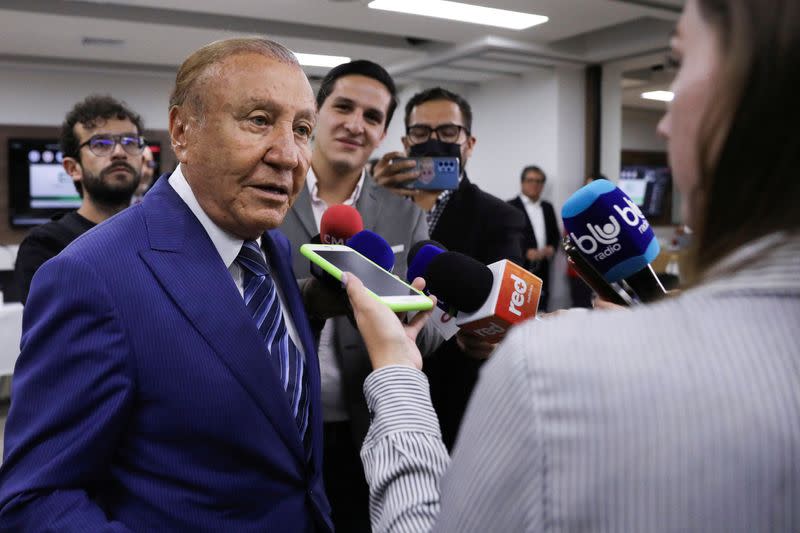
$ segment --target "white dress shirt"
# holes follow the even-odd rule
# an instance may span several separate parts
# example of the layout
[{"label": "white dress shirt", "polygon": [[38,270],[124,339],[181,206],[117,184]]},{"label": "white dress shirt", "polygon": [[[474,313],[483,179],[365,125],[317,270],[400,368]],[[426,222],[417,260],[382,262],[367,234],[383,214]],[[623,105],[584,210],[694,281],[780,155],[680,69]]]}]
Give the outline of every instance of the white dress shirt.
[{"label": "white dress shirt", "polygon": [[546,234],[545,221],[543,211],[541,204],[541,198],[535,202],[525,195],[519,195],[532,226],[536,240],[538,248],[544,248],[546,245]]},{"label": "white dress shirt", "polygon": [[[321,379],[321,396],[323,411],[323,421],[329,422],[349,420],[349,416],[345,400],[343,382],[340,369],[335,356],[333,321],[327,320],[321,332],[318,350]],[[317,231],[319,232],[322,215],[328,207],[327,203],[319,197],[318,181],[311,167],[309,167],[306,180],[306,185],[309,191],[312,209],[315,219]],[[352,193],[342,204],[354,207],[360,196],[364,183],[366,172],[362,171],[361,176]]]},{"label": "white dress shirt", "polygon": [[[244,242],[243,240],[228,233],[211,220],[199,204],[179,165],[168,179],[170,185],[186,204],[206,231],[214,246],[230,273],[241,295],[244,293],[242,268],[235,261]],[[285,312],[287,308],[285,296],[277,278],[273,277],[274,282],[289,335],[300,353],[305,357],[304,350],[290,313]],[[270,263],[269,257],[265,257],[268,267]],[[261,237],[256,240],[261,246]]]}]

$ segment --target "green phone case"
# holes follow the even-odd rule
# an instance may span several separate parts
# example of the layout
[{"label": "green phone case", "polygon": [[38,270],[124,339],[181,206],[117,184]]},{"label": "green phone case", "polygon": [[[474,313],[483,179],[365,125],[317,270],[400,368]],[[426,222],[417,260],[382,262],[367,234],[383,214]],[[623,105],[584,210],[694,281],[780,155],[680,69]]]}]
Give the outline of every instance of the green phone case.
[{"label": "green phone case", "polygon": [[[409,289],[424,297],[424,301],[417,302],[391,303],[383,299],[368,288],[367,289],[371,296],[388,306],[391,310],[396,312],[423,311],[431,309],[433,305],[432,301],[421,292],[415,289],[403,281],[397,278],[400,282],[409,287]],[[317,254],[312,250],[312,246],[336,247],[338,245],[317,245],[305,244],[300,247],[301,254],[330,274],[338,280],[341,280],[342,272],[334,265]],[[378,268],[382,268],[369,259],[353,250],[353,252]]]}]

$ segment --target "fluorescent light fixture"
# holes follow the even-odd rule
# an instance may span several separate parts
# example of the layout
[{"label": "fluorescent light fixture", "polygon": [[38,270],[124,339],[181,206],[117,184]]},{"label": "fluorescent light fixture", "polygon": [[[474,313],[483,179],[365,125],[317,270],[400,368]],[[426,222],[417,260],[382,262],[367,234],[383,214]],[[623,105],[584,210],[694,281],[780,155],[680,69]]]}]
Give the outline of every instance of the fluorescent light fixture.
[{"label": "fluorescent light fixture", "polygon": [[641,98],[650,100],[654,100],[668,102],[672,101],[674,97],[674,93],[669,91],[658,90],[656,91],[645,92],[641,94]]},{"label": "fluorescent light fixture", "polygon": [[374,0],[367,5],[370,8],[409,14],[426,16],[499,27],[517,30],[529,28],[548,21],[548,17],[539,15],[480,6],[444,0]]},{"label": "fluorescent light fixture", "polygon": [[295,53],[294,54],[297,58],[299,63],[304,66],[325,67],[331,68],[341,64],[349,62],[352,58],[341,56],[336,56],[315,54]]}]

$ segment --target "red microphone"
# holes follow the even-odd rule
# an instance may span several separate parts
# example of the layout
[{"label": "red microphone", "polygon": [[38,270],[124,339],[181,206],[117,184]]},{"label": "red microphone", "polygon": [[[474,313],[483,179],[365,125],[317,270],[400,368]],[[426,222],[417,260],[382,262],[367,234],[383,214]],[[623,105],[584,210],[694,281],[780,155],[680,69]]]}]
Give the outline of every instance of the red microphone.
[{"label": "red microphone", "polygon": [[363,223],[362,218],[358,211],[351,206],[340,204],[331,206],[323,213],[320,223],[320,239],[322,244],[345,244],[348,239],[357,233],[363,230]]}]

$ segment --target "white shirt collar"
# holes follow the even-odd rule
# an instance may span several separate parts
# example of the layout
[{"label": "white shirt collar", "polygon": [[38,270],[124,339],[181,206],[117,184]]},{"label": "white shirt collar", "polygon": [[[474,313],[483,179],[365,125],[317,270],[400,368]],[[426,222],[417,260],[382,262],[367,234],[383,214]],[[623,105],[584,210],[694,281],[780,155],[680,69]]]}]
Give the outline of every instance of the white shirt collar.
[{"label": "white shirt collar", "polygon": [[524,194],[520,194],[519,196],[523,204],[524,205],[537,206],[541,205],[541,196],[539,200],[535,201],[532,200]]},{"label": "white shirt collar", "polygon": [[[168,180],[170,185],[187,205],[204,228],[227,268],[229,268],[238,255],[244,241],[222,229],[209,218],[198,202],[191,188],[181,170],[181,166],[179,164]],[[258,241],[260,246],[260,237]]]},{"label": "white shirt collar", "polygon": [[[325,202],[320,199],[318,194],[319,190],[318,184],[318,180],[311,166],[309,166],[306,179],[306,183],[311,197],[312,202]],[[363,169],[360,177],[352,193],[348,199],[342,203],[346,205],[355,205],[359,198],[364,184],[366,173],[366,169]]]}]

